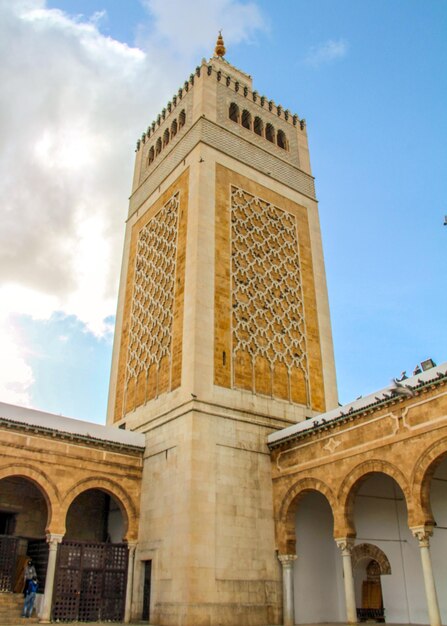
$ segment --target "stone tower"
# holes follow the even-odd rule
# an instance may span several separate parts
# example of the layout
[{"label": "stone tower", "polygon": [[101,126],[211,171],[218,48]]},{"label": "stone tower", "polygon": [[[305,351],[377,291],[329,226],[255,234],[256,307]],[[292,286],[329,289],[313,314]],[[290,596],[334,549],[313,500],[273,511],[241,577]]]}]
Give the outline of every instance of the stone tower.
[{"label": "stone tower", "polygon": [[[270,461],[266,440],[269,433],[336,406],[337,400],[332,342],[318,214],[304,121],[253,90],[251,77],[227,62],[220,35],[214,57],[201,63],[137,143],[135,169],[125,241],[109,399],[108,423],[145,433],[147,440],[141,502],[140,532],[135,560],[133,616],[140,617],[144,601],[150,603],[151,623],[190,626],[208,625],[277,624],[281,618],[281,579],[275,548]],[[143,580],[150,570],[152,575],[150,601]]]}]

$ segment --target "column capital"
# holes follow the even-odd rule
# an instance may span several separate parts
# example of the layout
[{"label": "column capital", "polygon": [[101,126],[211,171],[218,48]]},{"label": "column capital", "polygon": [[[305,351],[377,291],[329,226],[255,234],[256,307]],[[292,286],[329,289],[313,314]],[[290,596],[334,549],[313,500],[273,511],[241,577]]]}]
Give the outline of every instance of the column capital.
[{"label": "column capital", "polygon": [[343,556],[350,555],[354,546],[354,542],[355,542],[354,538],[346,537],[340,537],[334,539]]},{"label": "column capital", "polygon": [[130,541],[126,543],[128,544],[127,545],[129,553],[132,554],[135,552],[137,546],[137,542],[135,541]]},{"label": "column capital", "polygon": [[65,534],[53,533],[49,532],[47,533],[46,534],[46,539],[47,543],[56,545],[62,542],[64,535]]},{"label": "column capital", "polygon": [[278,558],[281,563],[283,567],[289,565],[289,566],[293,565],[293,562],[297,559],[297,555],[293,554],[278,554]]},{"label": "column capital", "polygon": [[433,533],[433,527],[428,525],[422,525],[424,526],[414,527],[410,528],[413,535],[418,541],[420,547],[429,547],[429,540]]}]

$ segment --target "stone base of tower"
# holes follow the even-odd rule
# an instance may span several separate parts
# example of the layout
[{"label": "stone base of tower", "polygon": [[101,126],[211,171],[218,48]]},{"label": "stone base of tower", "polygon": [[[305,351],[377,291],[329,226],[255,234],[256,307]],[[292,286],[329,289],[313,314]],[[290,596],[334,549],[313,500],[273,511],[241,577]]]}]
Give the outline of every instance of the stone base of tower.
[{"label": "stone base of tower", "polygon": [[[263,597],[263,593],[250,595],[260,595],[259,603],[252,603],[204,604],[195,605],[167,604],[156,608],[153,618],[150,623],[165,626],[179,625],[184,626],[267,626],[281,623],[281,617],[277,606],[267,606]],[[246,590],[240,595],[247,595]]]},{"label": "stone base of tower", "polygon": [[[147,444],[143,474],[139,539],[136,553],[132,618],[141,619],[144,602],[150,604],[150,623],[166,626],[264,626],[281,623],[281,574],[275,543],[270,458],[266,444],[267,436],[277,426],[270,417],[253,415],[195,400],[152,420],[149,414],[146,429]],[[151,571],[150,597],[143,581],[149,567]]]}]

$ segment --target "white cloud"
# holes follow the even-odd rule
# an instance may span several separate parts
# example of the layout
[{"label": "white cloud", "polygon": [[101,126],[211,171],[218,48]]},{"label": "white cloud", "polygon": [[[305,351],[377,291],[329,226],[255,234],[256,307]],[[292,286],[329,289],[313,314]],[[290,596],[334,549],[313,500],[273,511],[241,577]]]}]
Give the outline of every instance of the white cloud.
[{"label": "white cloud", "polygon": [[145,42],[145,36],[149,35],[156,45],[165,45],[175,53],[191,60],[204,50],[213,51],[217,37],[218,30],[222,29],[227,51],[229,45],[243,41],[251,41],[257,31],[268,29],[264,18],[255,2],[240,2],[233,0],[195,0],[189,3],[182,0],[141,0],[152,16],[154,21],[152,29],[141,29],[139,41],[144,48]]},{"label": "white cloud", "polygon": [[117,286],[128,198],[131,182],[135,141],[198,62],[197,54],[206,51],[211,55],[218,28],[228,27],[228,42],[248,39],[264,25],[256,4],[233,0],[197,1],[192,8],[181,0],[147,0],[153,27],[140,29],[140,47],[132,47],[100,33],[101,20],[107,17],[101,12],[86,20],[80,16],[71,17],[57,9],[47,9],[44,0],[0,0],[0,79],[2,86],[0,105],[0,212],[0,341],[3,362],[14,364],[1,372],[0,379],[0,399],[8,391],[10,401],[27,401],[27,392],[33,383],[33,375],[26,361],[26,345],[11,329],[11,313],[26,314],[38,319],[49,319],[55,311],[77,316],[91,332],[101,334],[111,330],[104,319],[115,313]]},{"label": "white cloud", "polygon": [[0,344],[1,348],[0,369],[0,401],[15,404],[30,406],[30,389],[34,381],[33,371],[26,361],[27,353],[26,347],[22,338],[14,327],[11,317],[2,315],[0,311]]},{"label": "white cloud", "polygon": [[343,38],[338,40],[329,40],[316,46],[312,46],[304,59],[305,64],[316,68],[347,56],[349,45]]}]

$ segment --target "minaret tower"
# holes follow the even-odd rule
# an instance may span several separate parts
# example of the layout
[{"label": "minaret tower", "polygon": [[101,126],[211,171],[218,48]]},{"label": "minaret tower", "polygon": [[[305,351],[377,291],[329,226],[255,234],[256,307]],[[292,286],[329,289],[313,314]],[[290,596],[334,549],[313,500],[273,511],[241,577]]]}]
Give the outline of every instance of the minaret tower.
[{"label": "minaret tower", "polygon": [[228,63],[223,39],[219,33],[214,57],[198,66],[137,143],[134,178],[126,230],[110,388],[108,423],[146,433],[147,440],[134,590],[134,617],[141,617],[144,572],[152,562],[151,623],[189,626],[206,625],[277,624],[281,618],[280,576],[275,551],[270,462],[266,441],[268,433],[337,406],[337,397],[331,332],[318,213],[304,121],[253,90],[251,77]]}]

